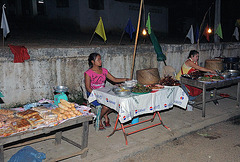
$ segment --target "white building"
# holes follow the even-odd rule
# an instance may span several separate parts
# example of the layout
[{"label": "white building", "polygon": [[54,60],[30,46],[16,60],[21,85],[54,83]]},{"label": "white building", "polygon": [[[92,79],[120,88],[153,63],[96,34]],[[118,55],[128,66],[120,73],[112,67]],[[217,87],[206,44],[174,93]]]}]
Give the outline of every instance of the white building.
[{"label": "white building", "polygon": [[[122,2],[115,0],[16,0],[12,1],[8,0],[4,0],[8,7],[7,10],[13,14],[24,16],[33,16],[42,15],[48,19],[58,19],[63,20],[67,19],[74,20],[80,27],[80,31],[85,32],[92,32],[95,28],[99,20],[99,17],[102,17],[104,25],[106,32],[115,31],[122,31],[126,25],[129,18],[131,18],[133,26],[137,29],[137,25],[139,13],[140,0],[139,3]],[[141,26],[144,27],[147,20],[147,13],[150,12],[151,14],[151,24],[152,28],[155,32],[168,33],[168,9],[165,7],[144,5],[142,13]]]}]

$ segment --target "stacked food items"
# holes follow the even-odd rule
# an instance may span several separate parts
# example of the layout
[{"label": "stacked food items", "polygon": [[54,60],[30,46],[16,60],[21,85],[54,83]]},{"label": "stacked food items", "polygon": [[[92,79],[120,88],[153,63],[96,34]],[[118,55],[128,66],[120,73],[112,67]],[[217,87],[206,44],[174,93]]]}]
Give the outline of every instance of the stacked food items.
[{"label": "stacked food items", "polygon": [[133,93],[146,93],[151,92],[151,88],[150,88],[139,83],[137,84],[136,85],[132,90]]},{"label": "stacked food items", "polygon": [[74,104],[62,99],[60,99],[60,103],[58,105],[59,107],[55,109],[52,110],[52,113],[56,114],[58,117],[58,119],[59,121],[68,119],[69,118],[70,118],[82,115],[82,113],[77,110],[76,109],[74,106]]},{"label": "stacked food items", "polygon": [[153,84],[149,85],[145,85],[150,88],[154,91],[158,91],[159,89],[163,89],[165,87],[163,85],[157,84]]},{"label": "stacked food items", "polygon": [[0,109],[0,137],[7,136],[11,135],[11,134],[20,132],[25,131],[31,129],[42,128],[40,127],[54,126],[62,122],[67,119],[73,118],[82,115],[82,113],[75,108],[75,104],[62,99],[61,99],[58,107],[54,109],[52,109],[45,107],[41,106],[32,108],[24,111],[17,111],[2,109]]},{"label": "stacked food items", "polygon": [[198,79],[200,77],[204,76],[204,73],[201,71],[192,71],[194,72],[190,73],[191,78],[194,79]]},{"label": "stacked food items", "polygon": [[176,86],[180,85],[178,81],[172,78],[172,76],[168,76],[170,75],[166,76],[159,81],[159,84],[165,86]]}]

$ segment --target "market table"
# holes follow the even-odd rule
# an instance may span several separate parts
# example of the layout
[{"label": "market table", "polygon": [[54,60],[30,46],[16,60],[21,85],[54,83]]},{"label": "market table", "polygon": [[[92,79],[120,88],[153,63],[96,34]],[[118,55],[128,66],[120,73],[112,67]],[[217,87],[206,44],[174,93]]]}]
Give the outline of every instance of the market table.
[{"label": "market table", "polygon": [[[80,116],[75,118],[67,120],[64,122],[56,126],[39,128],[40,129],[26,131],[15,134],[5,137],[0,137],[0,162],[4,162],[4,145],[25,139],[26,139],[26,141],[27,142],[17,145],[20,146],[41,141],[48,139],[55,139],[55,144],[57,145],[61,144],[61,140],[63,140],[79,148],[81,150],[77,152],[70,155],[50,160],[53,161],[57,161],[61,160],[75,156],[80,155],[82,156],[82,158],[86,157],[88,149],[87,147],[88,145],[89,122],[90,121],[92,120],[92,116]],[[62,136],[62,132],[65,128],[69,128],[80,123],[82,123],[83,127],[81,144],[79,144],[71,140],[66,137]],[[41,138],[37,138],[40,135],[49,134],[54,131],[55,133],[56,131],[55,135],[43,137]],[[34,140],[30,141],[27,140],[28,139],[32,137],[37,137]]]},{"label": "market table", "polygon": [[[114,110],[118,112],[118,116],[115,124],[113,133],[108,136],[110,136],[117,130],[123,130],[123,131],[127,145],[127,140],[126,136],[137,132],[160,124],[167,128],[163,123],[161,119],[159,111],[160,111],[172,108],[174,104],[175,105],[181,107],[185,109],[188,101],[188,98],[184,91],[178,86],[166,86],[158,91],[153,93],[139,94],[132,93],[128,96],[124,97],[120,97],[116,96],[112,90],[112,87],[106,87],[98,89],[93,90],[88,99],[90,103],[96,100],[100,103],[105,105]],[[140,124],[147,121],[152,121],[154,120],[156,113],[160,119],[160,123],[147,127],[146,128],[129,133],[125,133],[124,127],[125,128],[130,126],[123,126],[123,124],[131,120],[135,117],[144,114],[148,113],[154,113],[153,118],[142,122],[137,123],[132,125]],[[116,129],[118,121],[120,122],[122,128]]]},{"label": "market table", "polygon": [[[225,96],[221,97],[222,96],[218,97],[215,95],[219,94],[217,92],[217,88],[222,88],[228,86],[230,86],[234,84],[238,84],[237,91],[237,97],[229,96],[227,98],[235,100],[237,100],[237,106],[239,106],[240,104],[240,76],[236,76],[238,77],[233,77],[222,80],[216,81],[201,81],[183,77],[180,78],[180,82],[183,84],[185,84],[199,88],[203,90],[203,93],[202,102],[198,102],[193,106],[202,110],[202,117],[205,117],[206,102],[208,102],[216,100],[225,98]],[[209,89],[214,89],[214,93],[213,95],[214,97],[212,99],[206,100],[206,91]],[[202,103],[202,107],[197,106]]]}]

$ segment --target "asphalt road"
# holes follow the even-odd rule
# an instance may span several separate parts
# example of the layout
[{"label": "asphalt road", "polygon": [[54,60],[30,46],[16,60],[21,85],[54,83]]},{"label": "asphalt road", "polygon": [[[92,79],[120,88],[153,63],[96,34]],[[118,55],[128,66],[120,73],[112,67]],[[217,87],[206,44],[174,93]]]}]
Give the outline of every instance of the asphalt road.
[{"label": "asphalt road", "polygon": [[124,162],[139,162],[143,161],[160,162],[193,162],[236,162],[240,161],[240,115],[227,121],[213,125],[203,129],[180,138],[174,140],[161,146],[153,148],[143,153],[139,153],[136,155],[124,160]]}]

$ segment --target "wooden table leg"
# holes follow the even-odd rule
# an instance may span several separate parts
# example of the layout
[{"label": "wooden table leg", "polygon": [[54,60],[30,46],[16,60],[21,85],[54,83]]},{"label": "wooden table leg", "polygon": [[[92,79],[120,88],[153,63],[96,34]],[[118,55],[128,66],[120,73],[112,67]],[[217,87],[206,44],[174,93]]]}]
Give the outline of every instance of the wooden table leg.
[{"label": "wooden table leg", "polygon": [[214,95],[213,98],[214,99],[213,102],[216,106],[217,105],[219,104],[216,98],[217,90],[218,89],[214,88],[213,95]]},{"label": "wooden table leg", "polygon": [[62,135],[62,131],[58,132],[55,134],[55,145],[57,145],[61,144]]},{"label": "wooden table leg", "polygon": [[4,149],[2,144],[0,147],[0,162],[4,162]]},{"label": "wooden table leg", "polygon": [[[82,150],[86,148],[87,148],[88,144],[88,140],[89,128],[89,122],[87,121],[83,123],[83,127],[82,138]],[[83,158],[87,156],[87,151],[85,151],[81,156],[81,158]]]},{"label": "wooden table leg", "polygon": [[202,117],[205,117],[205,113],[206,103],[206,86],[207,85],[203,84],[203,92],[202,105]]}]

